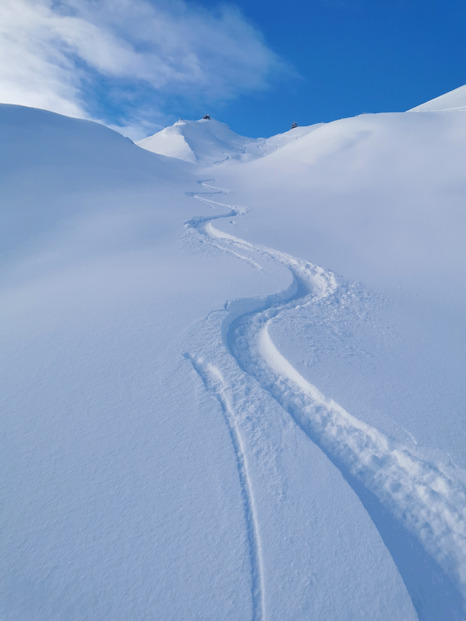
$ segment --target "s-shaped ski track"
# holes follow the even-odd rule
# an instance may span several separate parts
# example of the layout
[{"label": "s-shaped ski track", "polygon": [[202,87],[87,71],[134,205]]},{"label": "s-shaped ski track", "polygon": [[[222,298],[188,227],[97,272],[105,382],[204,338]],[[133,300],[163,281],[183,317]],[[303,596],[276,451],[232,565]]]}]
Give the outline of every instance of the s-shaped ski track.
[{"label": "s-shaped ski track", "polygon": [[[209,181],[199,183],[211,191],[191,195],[215,209],[222,208],[228,211],[192,219],[185,225],[217,249],[230,253],[260,270],[267,261],[286,267],[293,283],[284,291],[245,303],[243,312],[228,313],[224,321],[224,344],[242,371],[257,381],[261,388],[274,398],[338,469],[359,497],[374,522],[399,569],[420,619],[426,621],[438,619],[464,620],[466,588],[466,489],[462,478],[442,464],[426,461],[411,449],[357,418],[323,394],[296,370],[277,348],[270,335],[270,326],[275,318],[290,310],[296,310],[324,299],[331,305],[338,305],[339,296],[349,285],[324,268],[277,250],[253,244],[217,229],[212,222],[245,214],[244,209],[208,198],[227,190],[219,190]],[[249,538],[253,579],[254,619],[260,619],[264,611],[261,571],[259,527],[255,514],[252,485],[247,475],[247,459],[242,449],[243,442],[235,418],[237,414],[224,398],[227,376],[218,368],[207,377],[208,362],[201,368],[195,356],[189,355],[194,367],[202,378],[207,389],[215,394],[221,403],[235,450],[247,522],[251,531]],[[405,542],[410,551],[402,550]],[[229,390],[235,392],[234,384]]]}]

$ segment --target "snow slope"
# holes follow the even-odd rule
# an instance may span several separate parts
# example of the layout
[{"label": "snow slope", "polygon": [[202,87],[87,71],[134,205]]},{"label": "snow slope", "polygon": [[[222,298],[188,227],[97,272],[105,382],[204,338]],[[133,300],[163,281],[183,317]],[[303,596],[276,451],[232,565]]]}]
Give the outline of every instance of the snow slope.
[{"label": "snow slope", "polygon": [[458,110],[466,110],[466,84],[460,87],[414,108],[410,111],[435,111]]},{"label": "snow slope", "polygon": [[288,142],[295,140],[314,130],[317,126],[298,128],[273,137],[269,139],[260,138],[256,139],[248,138],[236,134],[225,124],[210,118],[196,121],[188,121],[180,120],[173,125],[136,143],[141,147],[149,151],[189,162],[196,162],[202,164],[216,164],[229,159],[245,161],[263,156],[274,151]]},{"label": "snow slope", "polygon": [[167,130],[166,157],[146,152],[102,126],[29,109],[2,105],[0,172],[2,215],[1,322],[3,420],[2,457],[3,554],[8,568],[2,575],[0,610],[4,619],[381,619],[462,620],[466,586],[466,464],[464,428],[465,308],[464,191],[465,121],[463,112],[363,116],[292,131],[264,142],[240,142],[216,121],[197,121]]},{"label": "snow slope", "polygon": [[[464,232],[466,223],[463,205],[466,188],[462,164],[466,155],[465,141],[466,119],[462,111],[424,115],[367,115],[330,124],[259,161],[216,171],[219,182],[238,189],[232,199],[251,208],[245,225],[240,222],[221,229],[260,245],[272,246],[339,271],[341,284],[333,295],[281,310],[266,328],[276,346],[265,348],[276,361],[278,377],[287,377],[304,392],[313,393],[314,408],[321,411],[325,402],[313,388],[302,388],[310,382],[342,408],[384,434],[384,442],[399,442],[430,468],[446,471],[457,490],[450,495],[458,511],[456,522],[461,539],[465,534],[464,472],[456,466],[466,467],[463,430],[466,393],[462,379],[465,367],[466,338],[463,323],[466,301]],[[413,568],[414,549],[407,555],[400,547],[401,534],[390,526],[385,513],[381,520],[378,508],[368,507],[405,580],[420,618],[462,618],[461,603],[464,596],[464,552],[454,561],[458,574],[451,579],[458,591],[455,611],[441,597],[436,568],[423,573]],[[370,475],[345,452],[355,440],[336,442],[345,453],[340,454],[317,417],[309,433],[346,476],[365,479],[362,491],[357,480],[353,487],[365,504],[368,489],[381,499],[392,485],[382,475],[385,458],[375,458],[376,472],[384,492],[376,492]],[[395,515],[405,517],[407,532],[433,531],[433,522],[415,527],[408,516],[414,505],[414,493],[407,491],[410,508],[397,504],[405,496],[397,474],[396,499],[381,501]],[[307,429],[306,400],[289,396],[289,385],[275,395]],[[362,460],[371,443],[365,438],[357,451]],[[423,542],[441,565],[449,553],[433,554],[431,544]],[[347,426],[334,420],[331,438],[338,437],[336,429]],[[464,541],[452,544],[449,550],[464,550]],[[393,464],[387,463],[387,474],[393,475]],[[246,363],[250,370],[259,367],[256,356],[254,365]],[[379,452],[370,448],[371,462]],[[418,559],[417,568],[429,564]],[[427,502],[434,504],[435,490]]]}]

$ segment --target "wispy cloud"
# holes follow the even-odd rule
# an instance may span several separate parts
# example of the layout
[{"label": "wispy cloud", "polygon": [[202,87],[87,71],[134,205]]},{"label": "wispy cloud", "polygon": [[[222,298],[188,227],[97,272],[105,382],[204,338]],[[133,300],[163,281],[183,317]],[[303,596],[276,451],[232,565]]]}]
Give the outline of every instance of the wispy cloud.
[{"label": "wispy cloud", "polygon": [[127,126],[132,134],[147,130],[162,122],[172,101],[177,100],[210,102],[227,100],[249,91],[265,88],[284,67],[279,58],[268,48],[261,35],[233,5],[221,5],[213,10],[206,10],[196,3],[176,0],[0,0],[0,101],[40,107],[69,115],[100,119],[115,126]]}]

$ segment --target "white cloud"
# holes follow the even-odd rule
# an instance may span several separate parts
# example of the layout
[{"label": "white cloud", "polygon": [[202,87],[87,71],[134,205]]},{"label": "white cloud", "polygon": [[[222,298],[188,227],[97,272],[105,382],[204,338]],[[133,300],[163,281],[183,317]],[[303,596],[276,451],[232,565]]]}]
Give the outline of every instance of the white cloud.
[{"label": "white cloud", "polygon": [[46,108],[64,114],[104,119],[108,123],[132,126],[144,126],[161,120],[169,101],[175,97],[208,102],[226,100],[247,91],[265,88],[274,74],[283,69],[283,64],[267,46],[260,35],[233,6],[224,5],[209,11],[194,3],[180,0],[0,0],[0,101]]}]

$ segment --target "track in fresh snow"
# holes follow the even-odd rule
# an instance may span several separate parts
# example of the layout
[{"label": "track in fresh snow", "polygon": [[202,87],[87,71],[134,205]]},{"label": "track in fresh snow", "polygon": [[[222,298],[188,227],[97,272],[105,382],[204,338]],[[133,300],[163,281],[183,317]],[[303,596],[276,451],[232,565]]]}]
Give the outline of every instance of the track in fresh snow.
[{"label": "track in fresh snow", "polygon": [[233,407],[228,396],[227,385],[219,369],[202,358],[186,354],[186,358],[189,359],[194,369],[201,378],[207,390],[215,395],[220,404],[228,430],[235,456],[241,492],[244,516],[247,527],[247,536],[251,568],[252,617],[254,621],[263,619],[263,611],[262,562],[260,552],[260,543],[254,498],[252,492],[252,487],[249,475],[247,459],[244,449],[242,436],[238,425]]},{"label": "track in fresh snow", "polygon": [[[278,350],[270,337],[269,325],[279,314],[324,300],[330,305],[338,305],[339,296],[348,285],[338,281],[332,273],[310,263],[279,251],[255,245],[216,229],[212,221],[244,214],[244,210],[207,197],[227,192],[205,182],[200,182],[209,192],[191,195],[215,208],[227,208],[228,212],[193,219],[186,224],[215,247],[246,261],[258,270],[267,259],[286,267],[293,279],[288,289],[261,300],[245,302],[243,312],[231,313],[224,322],[224,343],[242,371],[255,379],[291,416],[296,423],[341,472],[357,494],[372,518],[399,569],[421,620],[463,620],[466,587],[466,491],[463,482],[441,464],[426,462],[406,447],[353,416],[307,381]],[[235,422],[235,412],[225,399],[221,369],[208,371],[208,360],[199,365],[195,356],[190,356],[193,365],[203,380],[206,388],[216,395],[221,404],[235,449],[250,543],[254,618],[260,619],[264,609],[258,529],[251,483],[247,475],[247,461],[239,428]]]}]

